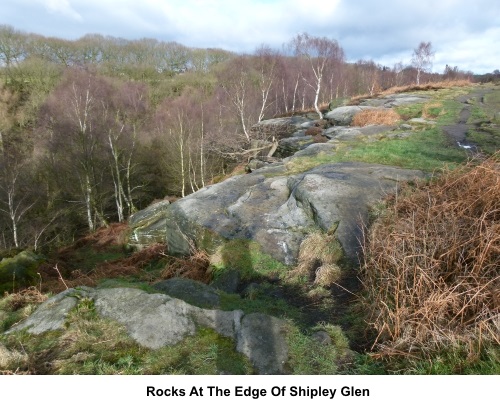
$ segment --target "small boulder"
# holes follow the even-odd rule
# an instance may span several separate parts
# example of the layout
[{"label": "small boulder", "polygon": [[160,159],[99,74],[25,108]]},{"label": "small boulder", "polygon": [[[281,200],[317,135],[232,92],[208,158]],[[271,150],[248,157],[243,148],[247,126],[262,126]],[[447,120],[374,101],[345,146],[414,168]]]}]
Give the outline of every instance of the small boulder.
[{"label": "small boulder", "polygon": [[241,277],[240,272],[236,270],[230,270],[223,273],[214,280],[210,285],[212,287],[218,290],[231,294],[237,292],[240,283]]},{"label": "small boulder", "polygon": [[328,120],[334,124],[334,125],[347,126],[351,124],[353,119],[355,115],[364,110],[371,109],[375,107],[365,106],[342,106],[344,107],[339,107],[325,114],[324,118]]},{"label": "small boulder", "polygon": [[282,374],[284,370],[284,366],[288,358],[288,347],[285,339],[286,329],[286,322],[270,316],[258,313],[253,313],[243,317],[237,339],[237,350],[249,357],[253,364],[259,372],[259,374]]}]

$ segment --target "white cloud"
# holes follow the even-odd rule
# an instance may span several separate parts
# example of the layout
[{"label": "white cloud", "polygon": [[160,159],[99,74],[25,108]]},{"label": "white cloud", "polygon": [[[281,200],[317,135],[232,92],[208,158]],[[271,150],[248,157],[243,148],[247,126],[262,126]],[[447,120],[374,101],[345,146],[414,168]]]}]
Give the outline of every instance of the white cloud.
[{"label": "white cloud", "polygon": [[97,33],[132,39],[146,37],[179,42],[192,47],[219,47],[235,51],[250,52],[263,43],[278,48],[300,32],[338,39],[350,60],[366,58],[391,66],[401,60],[408,63],[413,49],[422,41],[431,41],[436,51],[435,69],[441,71],[446,63],[455,64],[464,69],[487,71],[499,68],[493,54],[500,41],[498,30],[500,26],[500,2],[496,0],[422,0],[411,2],[402,0],[162,0],[0,0],[0,24],[9,24],[19,29],[45,35],[76,38],[87,33]]},{"label": "white cloud", "polygon": [[83,21],[82,16],[73,8],[68,0],[42,0],[43,4],[49,12],[54,13],[59,13],[64,16],[69,17],[75,20],[79,21]]}]

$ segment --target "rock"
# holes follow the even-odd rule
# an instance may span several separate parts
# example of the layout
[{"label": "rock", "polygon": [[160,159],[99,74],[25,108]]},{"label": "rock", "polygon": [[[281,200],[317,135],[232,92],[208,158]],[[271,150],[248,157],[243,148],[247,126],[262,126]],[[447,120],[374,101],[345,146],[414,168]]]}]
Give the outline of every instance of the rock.
[{"label": "rock", "polygon": [[230,270],[226,271],[216,278],[210,285],[214,288],[227,293],[231,294],[237,292],[241,278],[240,272],[237,270]]},{"label": "rock", "polygon": [[254,313],[245,316],[242,320],[241,327],[238,332],[237,343],[237,350],[250,358],[253,364],[261,374],[282,374],[284,366],[288,358],[288,347],[285,340],[286,328],[285,322],[273,317],[258,313]]},{"label": "rock", "polygon": [[177,344],[187,336],[194,335],[199,326],[213,329],[224,336],[235,338],[235,328],[239,326],[240,320],[243,313],[239,311],[225,311],[202,309],[191,305],[183,301],[164,294],[149,294],[141,290],[130,288],[115,288],[111,289],[96,290],[93,295],[96,310],[101,316],[112,319],[124,325],[129,335],[141,345],[151,349],[157,349],[164,346]]},{"label": "rock", "polygon": [[157,217],[162,215],[170,204],[169,200],[165,200],[152,204],[148,207],[130,216],[128,220],[129,225],[134,227],[138,227],[146,225],[154,221]]},{"label": "rock", "polygon": [[[46,331],[60,329],[64,327],[69,310],[75,307],[80,298],[93,299],[95,309],[100,316],[113,320],[125,326],[127,332],[139,345],[151,349],[158,349],[165,346],[177,344],[188,336],[194,335],[199,328],[209,328],[221,335],[233,339],[237,350],[247,356],[258,371],[262,374],[279,374],[283,372],[283,366],[287,359],[288,347],[285,339],[286,323],[274,317],[257,313],[246,315],[241,310],[227,311],[200,308],[165,294],[149,294],[139,289],[127,288],[97,289],[87,288],[83,289],[70,289],[53,297],[40,306],[27,320],[8,331],[10,333],[23,329],[30,333],[38,334]],[[0,360],[3,352],[7,353],[0,345]]]},{"label": "rock", "polygon": [[[300,244],[311,228],[318,227],[326,231],[336,222],[340,223],[337,232],[340,241],[349,258],[356,258],[361,234],[360,220],[366,221],[370,205],[387,194],[395,191],[398,181],[424,176],[422,172],[366,163],[337,163],[319,166],[304,173],[291,176],[282,175],[264,176],[260,170],[247,175],[233,177],[223,182],[203,189],[171,204],[160,225],[152,224],[157,229],[163,228],[163,238],[169,248],[177,242],[172,237],[188,239],[197,247],[209,246],[217,247],[229,239],[245,239],[257,241],[265,253],[288,265],[295,264]],[[324,148],[332,148],[332,144],[318,144],[309,146],[316,153]],[[133,234],[140,237],[141,230],[134,230]]]},{"label": "rock", "polygon": [[272,139],[273,137],[277,140],[288,137],[298,130],[302,128],[302,124],[308,123],[312,120],[301,116],[291,116],[293,117],[278,118],[266,120],[260,122],[252,126],[250,130],[253,138],[260,139]]},{"label": "rock", "polygon": [[270,163],[257,159],[251,159],[245,168],[247,172],[252,172],[261,168],[268,166]]},{"label": "rock", "polygon": [[387,138],[390,139],[404,139],[412,136],[414,134],[410,132],[397,132],[395,133],[391,133],[386,135]]},{"label": "rock", "polygon": [[360,112],[367,109],[372,109],[375,107],[365,106],[345,106],[339,107],[334,109],[326,114],[325,113],[324,119],[326,119],[337,125],[347,126],[350,125],[355,115]]},{"label": "rock", "polygon": [[419,96],[415,96],[404,94],[400,94],[398,95],[394,95],[391,97],[387,97],[388,99],[384,106],[385,107],[397,107],[399,106],[427,102],[429,99],[429,97]]},{"label": "rock", "polygon": [[418,103],[423,103],[428,101],[430,97],[418,95],[418,96],[406,93],[399,94],[395,94],[387,95],[382,97],[371,99],[365,99],[361,101],[359,105],[362,106],[380,107],[389,108]]},{"label": "rock", "polygon": [[327,129],[324,133],[329,139],[338,141],[342,141],[346,142],[356,140],[381,134],[382,133],[394,130],[395,128],[394,126],[384,125],[369,125],[364,127],[334,127]]},{"label": "rock", "polygon": [[327,138],[342,141],[348,141],[357,139],[363,136],[362,132],[360,131],[360,127],[342,127],[332,127],[324,131],[324,134]]},{"label": "rock", "polygon": [[295,136],[283,139],[279,141],[278,147],[276,151],[275,156],[279,157],[284,158],[291,156],[297,152],[304,149],[310,145],[314,143],[312,136],[307,136]]},{"label": "rock", "polygon": [[172,297],[180,299],[190,304],[203,308],[218,308],[220,305],[220,296],[214,288],[200,282],[193,280],[181,278],[172,278],[154,284],[153,287],[157,290]]},{"label": "rock", "polygon": [[408,124],[401,124],[399,127],[400,129],[405,130],[411,130],[412,128],[412,126]]},{"label": "rock", "polygon": [[415,118],[408,120],[409,123],[423,125],[435,125],[436,123],[436,121],[431,120],[427,120],[423,118]]},{"label": "rock", "polygon": [[2,294],[6,291],[12,291],[12,289],[19,290],[27,287],[31,285],[35,285],[39,280],[37,273],[37,269],[44,261],[43,257],[30,251],[22,251],[13,257],[7,258],[3,258],[0,263],[0,294]]},{"label": "rock", "polygon": [[312,339],[314,340],[321,345],[330,345],[332,344],[332,340],[328,333],[325,331],[317,331],[312,335]]},{"label": "rock", "polygon": [[73,289],[69,289],[43,302],[32,315],[25,320],[11,328],[7,333],[9,333],[25,329],[30,333],[35,334],[39,334],[50,331],[62,329],[66,320],[68,313],[78,304],[78,297],[87,296],[87,289],[79,290]]},{"label": "rock", "polygon": [[295,154],[294,157],[302,157],[309,156],[307,157],[316,156],[321,153],[326,154],[332,154],[334,153],[336,149],[336,145],[329,143],[315,143],[300,151]]}]

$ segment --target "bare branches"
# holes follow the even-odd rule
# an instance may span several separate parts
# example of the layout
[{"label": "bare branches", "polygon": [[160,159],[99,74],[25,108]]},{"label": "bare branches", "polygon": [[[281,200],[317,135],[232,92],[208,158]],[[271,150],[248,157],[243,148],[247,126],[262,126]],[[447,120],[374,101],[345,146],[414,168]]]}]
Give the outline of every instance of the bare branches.
[{"label": "bare branches", "polygon": [[432,60],[434,57],[435,52],[432,50],[432,46],[431,42],[421,42],[418,47],[414,49],[412,59],[412,65],[416,68],[417,72],[416,83],[418,86],[420,83],[420,78],[421,72],[427,71],[432,65]]}]

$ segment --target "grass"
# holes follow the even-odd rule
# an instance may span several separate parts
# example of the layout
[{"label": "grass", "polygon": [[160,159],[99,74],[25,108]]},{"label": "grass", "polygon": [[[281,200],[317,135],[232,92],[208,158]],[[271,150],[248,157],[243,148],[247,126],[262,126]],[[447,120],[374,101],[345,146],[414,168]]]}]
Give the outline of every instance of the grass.
[{"label": "grass", "polygon": [[328,287],[337,282],[342,277],[342,271],[338,264],[343,257],[343,250],[333,231],[332,233],[313,232],[308,235],[301,244],[299,251],[298,264],[286,277],[291,280],[297,279],[306,281],[319,286]]},{"label": "grass", "polygon": [[[308,331],[301,331],[296,327],[290,326],[287,335],[287,341],[289,348],[289,359],[287,365],[288,371],[293,374],[306,375],[323,375],[338,374],[341,364],[349,361],[353,355],[349,348],[349,344],[347,339],[341,328],[335,325],[324,324],[312,329]],[[331,340],[331,344],[325,345],[315,340],[313,333],[319,331],[326,332]]]},{"label": "grass", "polygon": [[498,122],[500,115],[500,90],[495,89],[484,96],[484,104],[479,105],[477,104],[473,105],[471,113],[468,122],[472,127],[467,134],[467,139],[479,146],[482,152],[491,155],[500,149],[500,122]]},{"label": "grass", "polygon": [[248,281],[264,277],[275,276],[281,276],[287,272],[288,267],[270,256],[264,253],[258,243],[248,240],[236,239],[227,242],[220,246],[210,258],[210,266],[215,278],[224,271],[234,269],[238,270],[243,281]]},{"label": "grass", "polygon": [[409,137],[404,139],[383,139],[377,142],[368,142],[358,141],[338,147],[335,154],[320,154],[314,157],[295,158],[287,164],[287,170],[289,174],[300,173],[322,164],[356,161],[360,162],[373,163],[396,166],[409,169],[417,169],[429,172],[440,169],[446,165],[456,166],[468,159],[465,152],[453,146],[437,127],[417,131]]}]

